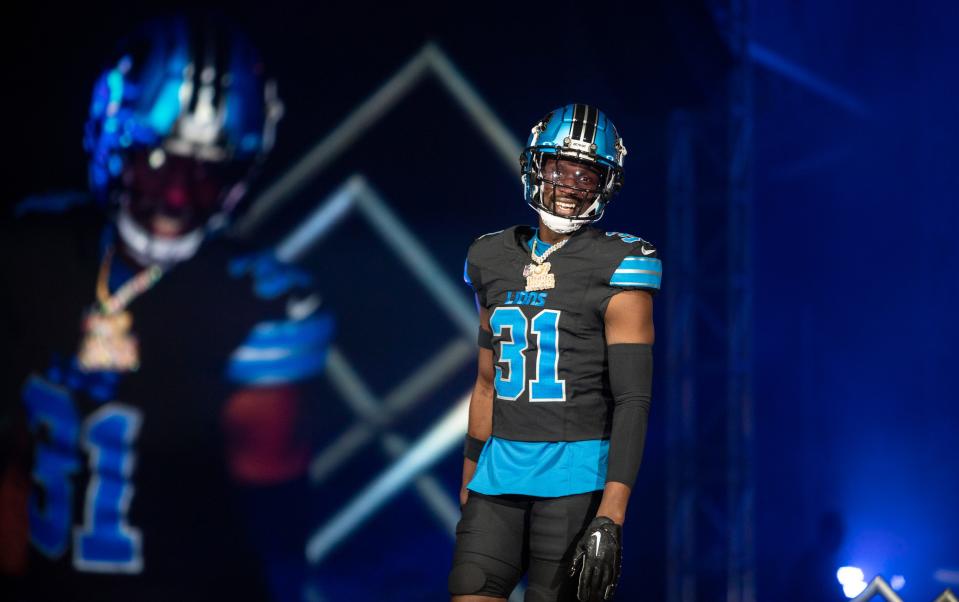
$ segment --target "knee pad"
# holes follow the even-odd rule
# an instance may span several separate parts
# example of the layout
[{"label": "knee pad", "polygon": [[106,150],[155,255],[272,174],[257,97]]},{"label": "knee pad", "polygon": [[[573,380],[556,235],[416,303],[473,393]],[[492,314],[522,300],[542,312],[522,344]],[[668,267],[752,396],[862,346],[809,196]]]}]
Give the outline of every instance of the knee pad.
[{"label": "knee pad", "polygon": [[448,580],[448,587],[451,595],[466,595],[475,594],[481,591],[485,586],[487,579],[485,572],[479,565],[469,562],[462,562],[455,565],[451,571]]}]

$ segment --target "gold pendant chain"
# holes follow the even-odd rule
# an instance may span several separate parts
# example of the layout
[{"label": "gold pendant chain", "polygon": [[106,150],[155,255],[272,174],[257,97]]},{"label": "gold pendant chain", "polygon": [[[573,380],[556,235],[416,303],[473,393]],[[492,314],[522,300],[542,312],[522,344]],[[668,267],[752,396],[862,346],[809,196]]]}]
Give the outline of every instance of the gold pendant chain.
[{"label": "gold pendant chain", "polygon": [[77,360],[82,371],[97,371],[131,372],[139,369],[139,347],[137,337],[131,332],[132,317],[126,308],[134,299],[154,286],[165,272],[157,266],[151,266],[141,271],[122,285],[114,294],[110,295],[108,282],[114,251],[112,246],[105,251],[96,282],[96,292],[97,302],[86,315],[83,322],[83,337]]},{"label": "gold pendant chain", "polygon": [[541,255],[537,257],[535,250],[536,245],[534,240],[531,251],[531,259],[537,264],[542,264],[549,256],[563,247],[571,238],[566,238],[552,245]]},{"label": "gold pendant chain", "polygon": [[556,282],[555,275],[550,273],[551,265],[547,260],[551,255],[563,247],[569,241],[569,237],[552,245],[541,255],[537,255],[535,251],[536,243],[534,239],[531,251],[531,256],[533,263],[526,265],[522,274],[526,279],[526,292],[535,291],[546,290],[554,288]]}]

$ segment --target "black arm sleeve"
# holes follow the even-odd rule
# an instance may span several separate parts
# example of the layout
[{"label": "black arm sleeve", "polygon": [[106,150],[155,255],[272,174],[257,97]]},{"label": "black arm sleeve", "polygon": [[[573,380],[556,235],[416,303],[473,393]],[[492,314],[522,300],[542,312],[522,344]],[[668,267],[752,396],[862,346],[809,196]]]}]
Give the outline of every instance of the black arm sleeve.
[{"label": "black arm sleeve", "polygon": [[614,344],[607,347],[610,386],[615,402],[610,440],[607,480],[623,483],[632,488],[640,467],[646,435],[651,398],[652,362],[652,346],[645,344]]}]

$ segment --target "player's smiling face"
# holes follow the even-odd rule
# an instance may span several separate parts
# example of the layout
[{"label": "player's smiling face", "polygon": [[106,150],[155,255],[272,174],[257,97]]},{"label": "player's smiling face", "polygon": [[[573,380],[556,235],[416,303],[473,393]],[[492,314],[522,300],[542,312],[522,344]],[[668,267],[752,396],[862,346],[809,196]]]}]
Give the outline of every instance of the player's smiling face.
[{"label": "player's smiling face", "polygon": [[160,149],[139,149],[133,152],[123,175],[124,190],[122,199],[134,219],[151,234],[163,238],[174,238],[202,227],[221,207],[221,202],[230,184],[238,179],[231,165],[205,162],[192,158],[168,154]]},{"label": "player's smiling face", "polygon": [[595,199],[603,176],[598,169],[585,163],[571,160],[546,157],[543,162],[542,173],[543,198],[545,206],[553,213],[562,217],[574,217],[584,212]]}]

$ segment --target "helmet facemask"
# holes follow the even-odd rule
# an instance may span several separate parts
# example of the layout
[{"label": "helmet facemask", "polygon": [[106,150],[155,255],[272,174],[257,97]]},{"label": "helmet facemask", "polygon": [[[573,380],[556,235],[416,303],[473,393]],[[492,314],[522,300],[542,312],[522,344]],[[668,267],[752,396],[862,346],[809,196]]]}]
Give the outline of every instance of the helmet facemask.
[{"label": "helmet facemask", "polygon": [[160,148],[151,149],[143,148],[131,152],[122,175],[122,185],[116,191],[119,207],[129,213],[137,222],[157,236],[174,237],[202,228],[215,216],[227,212],[237,183],[245,181],[250,168],[248,164],[235,162],[213,162],[190,156],[180,156],[169,153]]},{"label": "helmet facemask", "polygon": [[608,202],[615,190],[619,174],[616,169],[598,162],[580,153],[546,152],[528,149],[524,154],[522,164],[522,175],[528,204],[541,215],[547,227],[558,233],[571,233],[584,225],[601,219]]}]

